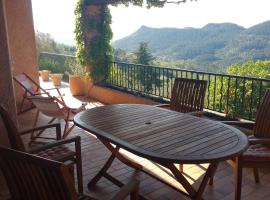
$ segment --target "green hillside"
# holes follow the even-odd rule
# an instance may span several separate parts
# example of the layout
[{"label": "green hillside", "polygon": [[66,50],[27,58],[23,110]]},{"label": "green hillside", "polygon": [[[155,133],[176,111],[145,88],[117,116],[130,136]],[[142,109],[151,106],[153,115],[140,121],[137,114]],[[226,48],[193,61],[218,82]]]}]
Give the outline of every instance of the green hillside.
[{"label": "green hillside", "polygon": [[182,29],[170,28],[152,28],[144,26],[134,33],[122,39],[113,42],[113,47],[117,49],[122,49],[128,52],[133,52],[137,49],[140,42],[147,42],[150,50],[153,55],[158,58],[169,61],[182,60],[203,65],[211,65],[212,71],[224,71],[230,65],[234,63],[242,63],[248,60],[270,59],[270,20],[247,29],[238,25],[230,23],[214,24],[209,24],[199,29],[195,28],[186,28]]}]

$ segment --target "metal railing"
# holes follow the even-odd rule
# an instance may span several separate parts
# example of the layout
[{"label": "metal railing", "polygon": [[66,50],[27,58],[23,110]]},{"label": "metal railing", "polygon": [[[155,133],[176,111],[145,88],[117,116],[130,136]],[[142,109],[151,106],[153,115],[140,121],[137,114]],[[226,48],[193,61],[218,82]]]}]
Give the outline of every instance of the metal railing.
[{"label": "metal railing", "polygon": [[[204,107],[207,109],[227,114],[229,116],[235,118],[240,118],[254,120],[257,110],[258,105],[260,104],[266,89],[270,87],[270,79],[247,77],[225,74],[211,73],[199,71],[188,70],[184,70],[176,68],[170,68],[150,66],[117,62],[113,62],[111,66],[109,66],[108,74],[106,76],[106,80],[107,86],[115,88],[138,95],[154,98],[154,100],[170,100],[172,88],[176,77],[199,79],[207,80],[208,84]],[[40,53],[39,62],[43,69],[55,70],[62,73],[69,70],[68,60],[75,60],[75,56],[69,56],[60,54],[44,53]]]},{"label": "metal railing", "polygon": [[171,93],[175,77],[189,78],[207,80],[208,84],[204,108],[211,110],[227,114],[229,116],[235,118],[240,118],[254,120],[257,110],[257,108],[260,103],[267,88],[270,88],[270,80],[261,78],[247,77],[225,74],[211,73],[199,71],[185,70],[173,68],[167,68],[117,62],[113,62],[109,69],[109,73],[106,79],[108,86],[116,87],[119,89],[146,96],[163,98],[169,100],[171,96]]},{"label": "metal railing", "polygon": [[76,57],[71,55],[58,54],[46,52],[41,52],[39,55],[38,61],[39,63],[39,70],[45,70],[45,69],[50,71],[53,73],[60,73],[64,74],[63,80],[66,81],[68,81],[68,76],[66,73],[66,72],[71,73],[70,64],[71,61],[75,61]]}]

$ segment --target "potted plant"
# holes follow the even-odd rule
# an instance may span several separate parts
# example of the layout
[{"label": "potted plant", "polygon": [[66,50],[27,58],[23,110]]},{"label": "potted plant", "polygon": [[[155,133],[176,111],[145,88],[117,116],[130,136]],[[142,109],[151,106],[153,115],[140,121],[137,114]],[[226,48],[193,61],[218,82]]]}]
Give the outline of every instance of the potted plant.
[{"label": "potted plant", "polygon": [[49,81],[49,77],[50,71],[46,70],[42,70],[41,72],[40,70],[40,74],[43,81]]},{"label": "potted plant", "polygon": [[89,72],[87,72],[86,67],[83,66],[79,64],[74,60],[72,61],[70,61],[69,64],[71,70],[71,74],[69,74],[69,85],[70,91],[73,96],[77,96],[88,95],[88,92],[92,84],[92,82],[90,79]]},{"label": "potted plant", "polygon": [[61,86],[61,82],[62,80],[63,74],[57,73],[53,73],[50,75],[54,86]]}]

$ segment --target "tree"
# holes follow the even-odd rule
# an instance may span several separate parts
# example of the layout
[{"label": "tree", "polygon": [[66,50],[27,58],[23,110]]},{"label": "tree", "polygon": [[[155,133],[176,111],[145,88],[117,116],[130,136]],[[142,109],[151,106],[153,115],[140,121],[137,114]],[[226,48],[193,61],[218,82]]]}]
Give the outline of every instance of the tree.
[{"label": "tree", "polygon": [[[231,76],[216,76],[210,80],[215,84],[210,84],[209,91],[209,99],[208,103],[209,107],[215,110],[215,108],[220,108],[220,111],[237,118],[240,117],[242,118],[254,120],[256,115],[257,109],[264,94],[266,89],[270,87],[270,82],[262,78],[270,78],[270,60],[261,61],[263,60],[259,60],[257,61],[248,61],[242,64],[233,64],[229,67],[227,71]],[[253,77],[258,77],[258,79],[254,79]]]},{"label": "tree", "polygon": [[138,64],[151,65],[154,59],[154,58],[149,51],[148,46],[149,45],[145,42],[141,42],[138,49],[135,53],[136,57],[135,59],[135,63]]},{"label": "tree", "polygon": [[136,78],[138,83],[137,87],[139,87],[139,90],[143,90],[146,93],[153,93],[153,90],[161,86],[161,81],[159,71],[152,67],[148,67],[153,63],[154,58],[151,54],[148,48],[148,44],[144,42],[141,42],[138,49],[134,54],[135,54],[135,58],[134,63],[138,64],[135,70]]},{"label": "tree", "polygon": [[75,48],[71,46],[59,43],[54,40],[50,34],[37,31],[35,34],[36,44],[37,52],[39,56],[40,52],[46,52],[53,53],[64,54],[73,55],[75,50]]}]

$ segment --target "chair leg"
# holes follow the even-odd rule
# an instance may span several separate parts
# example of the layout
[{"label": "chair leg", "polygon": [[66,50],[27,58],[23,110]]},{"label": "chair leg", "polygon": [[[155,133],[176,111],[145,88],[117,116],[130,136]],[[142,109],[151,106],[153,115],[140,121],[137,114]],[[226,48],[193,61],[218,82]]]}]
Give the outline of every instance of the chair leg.
[{"label": "chair leg", "polygon": [[[69,129],[67,125],[67,129],[65,125],[65,129],[63,133],[63,138],[66,138],[71,131],[72,131],[75,126],[74,123]],[[68,124],[68,122],[65,123]]]},{"label": "chair leg", "polygon": [[69,170],[73,180],[73,183],[75,183],[75,179],[74,170],[74,163],[73,165],[72,163],[68,165]]},{"label": "chair leg", "polygon": [[[17,115],[19,115],[32,109],[35,108],[35,107],[32,102],[27,99],[27,92],[25,92],[23,96],[23,98],[20,104],[19,111],[18,110]],[[24,108],[25,100],[28,100],[29,101],[31,105],[30,106],[25,108],[26,109],[22,109]]]},{"label": "chair leg", "polygon": [[138,190],[140,189],[136,188],[135,190],[130,193],[130,200],[138,200],[139,198],[139,194]]},{"label": "chair leg", "polygon": [[20,105],[19,112],[16,114],[20,114],[23,113],[23,107],[25,99],[25,97],[24,95],[22,101]]},{"label": "chair leg", "polygon": [[82,166],[81,149],[81,145],[80,143],[82,142],[78,141],[77,142],[75,145],[76,156],[75,160],[76,158],[76,168],[78,185],[78,189],[79,193],[83,193],[83,181]]},{"label": "chair leg", "polygon": [[259,177],[259,173],[258,168],[253,168],[253,172],[255,181],[256,183],[260,183]]},{"label": "chair leg", "polygon": [[[36,127],[39,115],[39,110],[37,110],[34,122],[33,127],[34,129]],[[34,135],[34,131],[32,132],[31,132],[29,145],[31,145],[35,137]]]},{"label": "chair leg", "polygon": [[209,181],[209,185],[212,186],[214,181],[214,176],[212,176]]},{"label": "chair leg", "polygon": [[[35,142],[36,138],[40,136],[44,131],[45,130],[43,130],[39,131],[36,135],[34,135],[34,131],[32,132],[30,138],[30,142],[28,144],[29,146],[33,143]],[[39,110],[37,110],[37,111],[34,122],[33,127],[34,128],[36,127],[39,115]],[[47,123],[50,124],[57,118],[53,118]],[[44,142],[40,142],[38,143],[42,143]]]},{"label": "chair leg", "polygon": [[179,164],[179,171],[182,172],[184,171],[184,165],[183,164]]},{"label": "chair leg", "polygon": [[240,156],[236,158],[236,162],[235,173],[236,177],[235,175],[236,180],[235,191],[235,200],[241,200],[241,195],[242,179],[242,168],[243,170],[242,156]]}]

